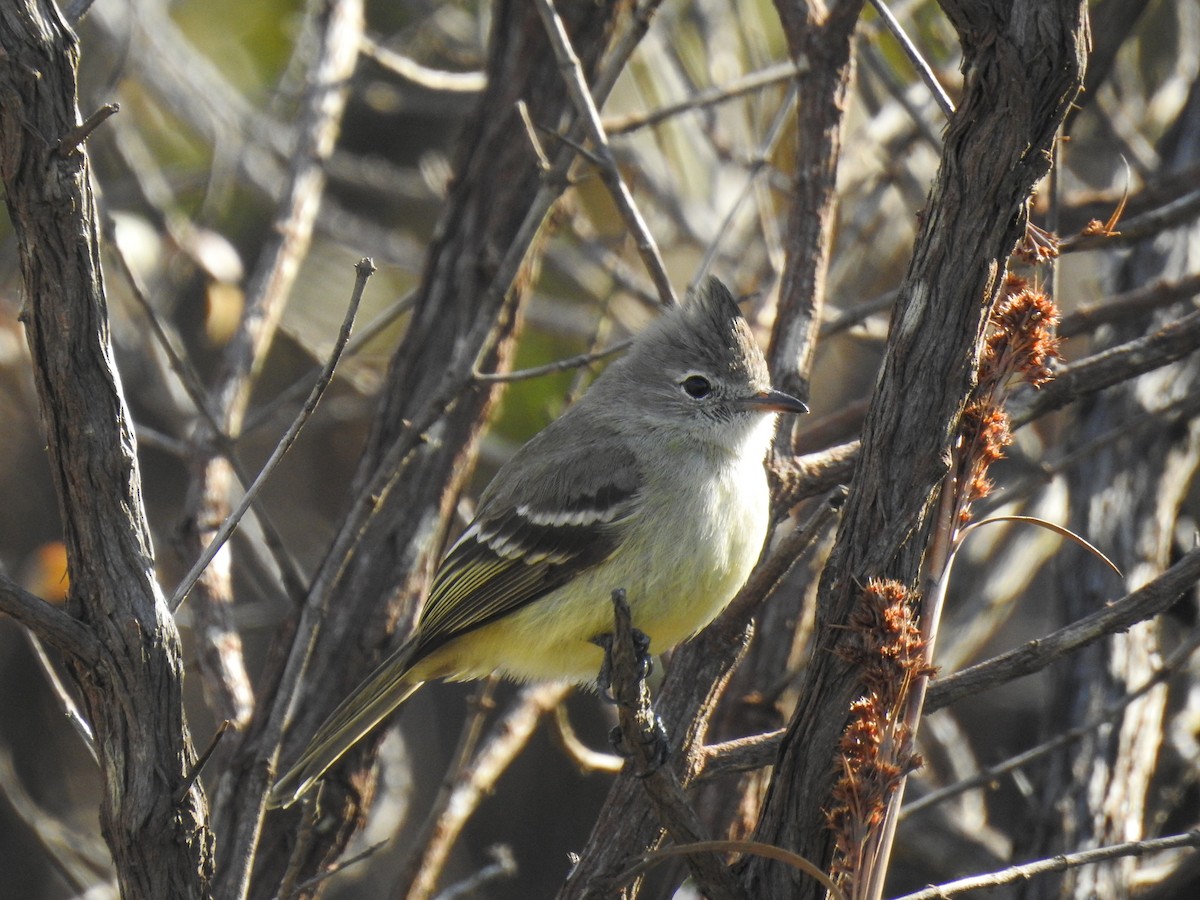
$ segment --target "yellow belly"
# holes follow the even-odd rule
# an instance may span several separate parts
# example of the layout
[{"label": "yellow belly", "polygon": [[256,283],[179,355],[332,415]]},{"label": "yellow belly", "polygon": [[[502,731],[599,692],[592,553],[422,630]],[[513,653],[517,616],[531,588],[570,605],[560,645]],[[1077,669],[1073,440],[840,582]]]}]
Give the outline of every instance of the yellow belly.
[{"label": "yellow belly", "polygon": [[645,506],[629,524],[630,533],[612,557],[552,593],[502,619],[468,633],[441,648],[413,667],[412,681],[439,677],[466,681],[496,672],[522,680],[567,680],[584,683],[594,680],[602,663],[602,651],[590,640],[612,631],[612,590],[623,587],[631,608],[634,626],[650,637],[650,652],[659,654],[699,631],[721,612],[744,583],[760,553],[768,522],[767,484],[761,463],[722,470],[711,490],[696,490],[672,504],[654,503],[652,485]]}]

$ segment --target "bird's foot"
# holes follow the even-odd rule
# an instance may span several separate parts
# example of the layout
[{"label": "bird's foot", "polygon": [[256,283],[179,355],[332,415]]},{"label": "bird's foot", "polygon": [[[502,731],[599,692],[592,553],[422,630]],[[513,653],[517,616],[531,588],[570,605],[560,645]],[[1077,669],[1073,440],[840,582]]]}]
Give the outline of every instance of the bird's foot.
[{"label": "bird's foot", "polygon": [[[603,649],[603,661],[597,677],[597,686],[599,694],[606,702],[616,705],[617,701],[612,692],[613,683],[612,634],[604,634],[591,639],[592,643]],[[644,681],[653,673],[653,656],[649,653],[650,639],[646,634],[635,628],[631,631],[637,660],[639,679]]]},{"label": "bird's foot", "polygon": [[624,731],[620,725],[614,726],[610,731],[609,740],[615,754],[624,759],[632,759],[641,758],[644,762],[644,769],[634,773],[634,777],[646,778],[658,771],[670,758],[669,736],[664,723],[657,714],[651,713],[651,721],[642,724],[635,734],[640,744],[647,749],[644,753],[638,753],[626,744]]}]

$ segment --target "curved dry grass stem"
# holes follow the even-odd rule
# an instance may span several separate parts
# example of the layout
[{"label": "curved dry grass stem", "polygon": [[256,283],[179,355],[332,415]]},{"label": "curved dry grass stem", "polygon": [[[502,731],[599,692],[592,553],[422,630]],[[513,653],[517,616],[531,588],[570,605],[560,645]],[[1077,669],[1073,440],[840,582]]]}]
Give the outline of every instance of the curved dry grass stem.
[{"label": "curved dry grass stem", "polygon": [[800,855],[781,847],[750,840],[712,840],[661,848],[643,856],[642,861],[625,871],[620,877],[622,883],[643,873],[664,860],[699,852],[724,852],[750,854],[781,862],[810,876],[828,890],[832,900],[848,900],[840,888],[822,869]]}]

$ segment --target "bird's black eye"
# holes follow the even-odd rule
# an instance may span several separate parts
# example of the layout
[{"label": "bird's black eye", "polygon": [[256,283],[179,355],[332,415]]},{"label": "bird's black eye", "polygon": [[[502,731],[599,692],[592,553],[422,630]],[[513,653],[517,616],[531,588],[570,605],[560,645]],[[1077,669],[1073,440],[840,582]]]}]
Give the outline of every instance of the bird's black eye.
[{"label": "bird's black eye", "polygon": [[710,395],[713,390],[712,385],[708,379],[700,375],[690,375],[681,382],[681,386],[686,393],[694,399],[702,399]]}]

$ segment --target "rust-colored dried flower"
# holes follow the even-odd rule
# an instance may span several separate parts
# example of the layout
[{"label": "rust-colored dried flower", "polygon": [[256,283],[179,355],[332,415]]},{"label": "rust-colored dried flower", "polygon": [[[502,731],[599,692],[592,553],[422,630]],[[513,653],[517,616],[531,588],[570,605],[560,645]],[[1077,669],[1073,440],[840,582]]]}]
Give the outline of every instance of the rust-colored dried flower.
[{"label": "rust-colored dried flower", "polygon": [[[1013,292],[1006,292],[997,304],[991,318],[992,331],[987,341],[984,359],[997,369],[992,376],[999,382],[1015,374],[1036,388],[1052,379],[1053,374],[1049,367],[1050,361],[1060,357],[1060,342],[1055,331],[1059,318],[1058,311],[1051,299],[1042,291],[1027,285]],[[983,383],[985,373],[981,364],[980,383]]]},{"label": "rust-colored dried flower", "polygon": [[992,313],[989,329],[981,354],[976,387],[960,419],[958,440],[954,449],[957,521],[960,527],[970,522],[972,503],[989,494],[993,486],[988,474],[991,465],[1004,456],[1004,449],[1012,442],[1008,415],[1004,408],[1011,384],[1022,381],[1038,388],[1053,378],[1052,361],[1060,357],[1060,343],[1056,331],[1058,311],[1047,295],[1020,276],[1009,274],[1005,280],[1002,296]]},{"label": "rust-colored dried flower", "polygon": [[836,763],[839,773],[833,792],[833,806],[825,813],[836,843],[832,874],[846,885],[865,869],[863,854],[871,845],[868,839],[882,826],[889,799],[907,774],[922,764],[912,749],[912,737],[903,717],[916,679],[934,673],[925,661],[926,645],[917,623],[918,597],[897,581],[872,579],[863,590],[848,623],[850,634],[838,651],[842,657],[856,664],[866,693],[851,705],[850,718],[840,740]]}]

